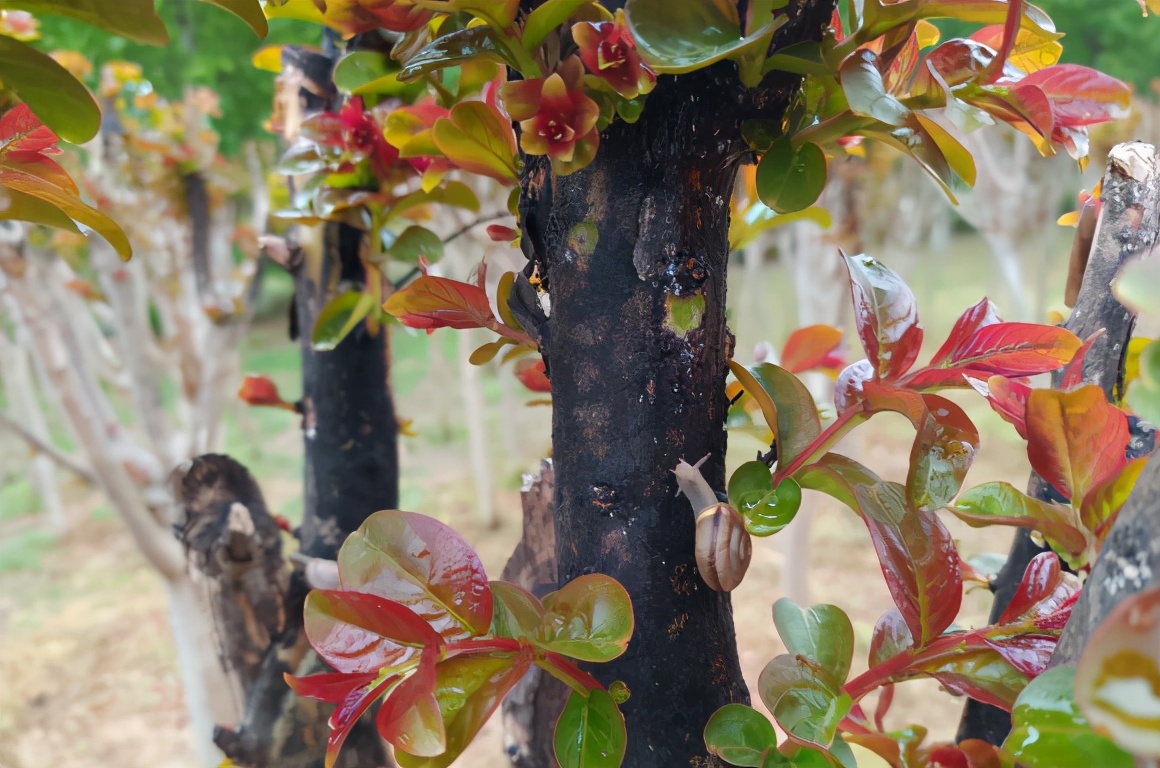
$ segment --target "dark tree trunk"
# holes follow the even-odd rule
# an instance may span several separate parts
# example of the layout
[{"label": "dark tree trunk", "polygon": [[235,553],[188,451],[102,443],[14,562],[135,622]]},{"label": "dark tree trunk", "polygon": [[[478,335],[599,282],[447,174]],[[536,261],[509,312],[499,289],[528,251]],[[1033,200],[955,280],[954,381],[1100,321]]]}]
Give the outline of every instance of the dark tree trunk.
[{"label": "dark tree trunk", "polygon": [[304,517],[300,534],[303,555],[333,559],[343,541],[373,512],[398,506],[397,424],[388,379],[389,357],[389,332],[384,325],[373,334],[361,323],[331,351],[319,352],[311,347],[311,330],[320,310],[343,289],[362,290],[366,277],[360,252],[366,234],[343,223],[323,224],[321,242],[303,247],[301,260],[293,270],[295,286],[295,308],[302,352],[303,393],[302,402],[305,455]]},{"label": "dark tree trunk", "polygon": [[[550,318],[534,324],[552,383],[557,552],[560,583],[594,571],[619,579],[632,596],[637,629],[624,656],[590,670],[605,684],[624,680],[632,694],[622,708],[630,730],[625,765],[635,768],[719,765],[705,750],[702,733],[706,720],[723,704],[750,700],[739,666],[729,595],[711,591],[698,575],[694,558],[694,516],[687,500],[677,497],[673,469],[681,458],[692,462],[709,455],[702,473],[716,489],[725,489],[725,378],[733,340],[725,321],[728,208],[736,169],[746,154],[739,128],[741,117],[780,118],[801,81],[787,76],[748,93],[739,84],[735,67],[729,62],[675,78],[662,77],[641,120],[632,126],[618,121],[602,134],[597,158],[583,172],[556,178],[544,158],[527,158],[521,209],[527,252],[550,295]],[[791,4],[792,21],[780,30],[775,48],[820,35],[834,3],[806,0]],[[537,315],[525,280],[513,307],[527,319]],[[695,306],[691,320],[680,315]]]},{"label": "dark tree trunk", "polygon": [[[1101,386],[1110,401],[1119,402],[1124,392],[1124,362],[1137,315],[1121,304],[1111,292],[1111,282],[1125,264],[1148,253],[1157,241],[1160,228],[1160,170],[1155,163],[1155,150],[1147,145],[1132,143],[1118,146],[1109,155],[1109,164],[1103,179],[1103,209],[1086,262],[1073,311],[1063,325],[1084,340],[1100,330],[1104,331],[1085,358],[1084,382]],[[1119,519],[1090,577],[1058,651],[1070,657],[1083,645],[1073,625],[1085,625],[1081,639],[1090,631],[1088,614],[1094,601],[1096,618],[1101,618],[1112,605],[1088,594],[1103,589],[1097,575],[1110,573],[1116,566],[1105,556],[1110,545],[1113,552],[1144,552],[1150,540],[1143,539],[1131,544],[1123,539],[1125,529],[1139,528],[1131,537],[1147,531],[1137,520],[1144,514],[1138,509],[1130,516],[1127,509]],[[1017,531],[1007,562],[992,584],[995,600],[989,620],[994,623],[1009,604],[1031,559],[1047,550],[1033,542],[1027,530]],[[970,699],[965,708],[958,738],[980,738],[997,745],[1002,743],[1012,727],[1009,712]],[[1129,458],[1137,458],[1153,452],[1155,445],[1155,428],[1133,419]],[[1042,500],[1061,501],[1044,480],[1032,472],[1027,493]],[[1072,264],[1085,262],[1084,254],[1072,254]],[[1147,474],[1138,480],[1142,488],[1157,484],[1144,481]],[[1160,553],[1153,553],[1153,566],[1160,566]],[[1140,151],[1149,160],[1136,163]],[[1055,374],[1053,386],[1060,385],[1060,375]],[[1154,537],[1156,516],[1151,517]],[[1087,240],[1082,230],[1076,236]]]}]

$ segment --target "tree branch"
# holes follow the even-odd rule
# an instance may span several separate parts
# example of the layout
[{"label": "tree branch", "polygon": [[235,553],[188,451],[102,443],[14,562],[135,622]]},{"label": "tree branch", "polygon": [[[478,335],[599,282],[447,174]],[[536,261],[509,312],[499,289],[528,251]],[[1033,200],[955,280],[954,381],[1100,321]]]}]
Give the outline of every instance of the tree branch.
[{"label": "tree branch", "polygon": [[43,440],[30,430],[18,422],[5,412],[0,409],[0,426],[7,429],[25,441],[36,451],[49,457],[62,467],[72,472],[91,485],[98,485],[98,480],[93,471],[76,458],[66,453],[47,441]]}]

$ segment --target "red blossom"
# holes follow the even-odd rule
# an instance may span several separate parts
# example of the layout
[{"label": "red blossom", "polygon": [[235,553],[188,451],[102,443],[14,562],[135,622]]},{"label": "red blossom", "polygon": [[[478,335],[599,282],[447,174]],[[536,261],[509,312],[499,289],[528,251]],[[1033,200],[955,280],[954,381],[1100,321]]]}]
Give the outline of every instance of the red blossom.
[{"label": "red blossom", "polygon": [[579,58],[573,56],[563,62],[555,73],[547,77],[506,83],[501,90],[503,105],[510,117],[521,124],[521,148],[530,155],[549,155],[552,159],[555,170],[561,174],[571,173],[587,165],[595,155],[599,140],[599,134],[596,125],[600,110],[596,102],[585,94],[582,86],[583,66]]},{"label": "red blossom", "polygon": [[649,92],[656,86],[656,76],[642,60],[637,52],[635,41],[628,27],[623,10],[617,10],[615,22],[579,22],[572,27],[573,38],[579,47],[579,54],[588,71],[605,81],[623,98],[632,99]]},{"label": "red blossom", "polygon": [[314,4],[322,14],[327,23],[350,35],[381,29],[403,33],[416,30],[427,24],[433,16],[434,12],[417,7],[409,0],[313,0]]}]

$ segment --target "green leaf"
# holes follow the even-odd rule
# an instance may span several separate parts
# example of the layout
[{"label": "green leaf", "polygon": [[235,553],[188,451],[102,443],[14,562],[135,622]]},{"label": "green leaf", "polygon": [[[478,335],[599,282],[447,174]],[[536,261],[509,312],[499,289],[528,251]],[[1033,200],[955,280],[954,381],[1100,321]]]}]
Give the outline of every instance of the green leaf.
[{"label": "green leaf", "polygon": [[1114,294],[1124,304],[1140,313],[1160,314],[1160,261],[1154,258],[1142,258],[1129,262],[1119,273],[1114,280],[1112,286]]},{"label": "green leaf", "polygon": [[545,615],[540,634],[535,644],[545,649],[582,661],[605,662],[618,657],[624,652],[633,632],[634,620],[631,599],[625,589],[614,578],[601,574],[588,574],[574,579],[559,590],[548,594],[541,600]]},{"label": "green leaf", "polygon": [[756,536],[770,536],[780,531],[793,520],[800,507],[801,497],[800,486],[791,478],[786,478],[774,489],[769,468],[762,461],[751,461],[741,465],[730,478],[728,485],[729,502],[739,512],[749,533]]},{"label": "green leaf", "polygon": [[776,721],[793,741],[802,745],[827,750],[834,739],[839,724],[852,707],[851,697],[832,681],[822,678],[808,662],[789,654],[784,654],[774,658],[762,671],[758,683],[760,695]]},{"label": "green leaf", "polygon": [[826,61],[821,44],[813,41],[802,41],[779,49],[764,62],[763,71],[767,73],[774,70],[783,71],[803,75],[811,75],[823,77],[834,75],[832,68]]},{"label": "green leaf", "polygon": [[1087,546],[1087,538],[1073,510],[1064,506],[1031,498],[1007,482],[990,482],[970,489],[959,496],[947,509],[974,528],[997,524],[1029,528],[1037,530],[1057,544],[1058,548],[1072,557],[1082,554]]},{"label": "green leaf", "polygon": [[850,108],[855,114],[875,119],[892,126],[901,126],[906,124],[912,112],[895,97],[886,91],[882,76],[876,65],[877,57],[875,53],[864,48],[850,55],[844,62],[839,70],[842,88]]},{"label": "green leaf", "polygon": [[854,630],[849,618],[838,606],[825,604],[803,609],[788,598],[781,598],[773,605],[773,618],[780,637],[790,653],[806,659],[832,675],[836,685],[843,685],[849,675],[854,649]]},{"label": "green leaf", "polygon": [[607,691],[596,689],[585,696],[576,691],[572,692],[556,725],[554,741],[555,754],[561,768],[620,768],[626,751],[627,735],[623,716]]},{"label": "green leaf", "polygon": [[201,1],[221,8],[235,15],[249,26],[259,38],[265,38],[268,33],[268,23],[259,0],[201,0]]},{"label": "green leaf", "polygon": [[1021,765],[1033,768],[1131,768],[1135,765],[1133,758],[1093,730],[1079,709],[1074,699],[1075,668],[1063,666],[1048,670],[1031,682],[1018,697],[1012,712],[1012,730],[1003,745],[1003,750]]},{"label": "green leaf", "polygon": [[498,114],[496,110],[484,102],[473,101],[456,104],[452,109],[449,118],[439,118],[433,127],[432,136],[435,143],[448,159],[464,170],[493,178],[505,184],[518,182],[518,161],[516,140],[511,124]]},{"label": "green leaf", "polygon": [[363,291],[350,290],[339,294],[329,301],[318,314],[311,335],[312,348],[317,351],[330,351],[336,348],[357,325],[365,319],[376,306],[375,297]]},{"label": "green leaf", "polygon": [[399,79],[400,69],[386,54],[378,51],[361,50],[351,52],[340,59],[335,66],[333,77],[335,85],[344,92],[354,95],[397,95],[417,93],[423,89],[421,84],[408,83]]},{"label": "green leaf", "polygon": [[26,10],[38,15],[57,15],[69,17],[141,43],[163,46],[168,44],[169,38],[162,20],[155,10],[154,0],[5,0],[3,8]]},{"label": "green leaf", "polygon": [[[0,187],[5,187],[15,192],[25,194],[50,204],[75,221],[93,230],[103,237],[117,252],[123,260],[128,260],[132,254],[132,246],[122,229],[111,219],[104,214],[87,205],[72,193],[33,175],[0,167]],[[0,218],[4,218],[4,214],[0,212]]]},{"label": "green leaf", "polygon": [[11,189],[6,188],[1,191],[7,194],[7,207],[0,211],[0,220],[23,221],[64,230],[78,234],[82,234],[75,222],[54,205],[33,196]]},{"label": "green leaf", "polygon": [[770,148],[760,160],[756,172],[756,183],[758,194],[762,202],[777,213],[784,214],[805,210],[817,201],[825,186],[827,173],[826,159],[823,151],[817,144],[807,143],[796,149],[789,137],[782,137],[774,141]]},{"label": "green leaf", "polygon": [[1139,360],[1140,370],[1140,378],[1131,384],[1126,398],[1129,406],[1139,415],[1152,423],[1160,423],[1160,341],[1154,341],[1146,346],[1141,352]]},{"label": "green leaf", "polygon": [[505,581],[492,581],[491,586],[493,597],[493,613],[490,633],[498,637],[533,640],[542,626],[545,612],[540,600],[520,586]]},{"label": "green leaf", "polygon": [[762,461],[749,461],[740,465],[729,478],[727,486],[727,492],[730,504],[740,511],[745,503],[760,499],[773,491],[771,471]]},{"label": "green leaf", "polygon": [[405,82],[413,81],[427,74],[466,62],[487,59],[518,69],[518,62],[512,57],[501,41],[496,31],[491,26],[477,26],[440,36],[405,61],[402,69],[398,74],[398,79]]},{"label": "green leaf", "polygon": [[795,458],[822,432],[816,405],[808,389],[793,374],[778,366],[768,363],[747,368],[734,361],[729,361],[730,368],[747,393],[758,402],[777,442],[779,462],[784,466]]},{"label": "green leaf", "polygon": [[473,190],[461,181],[445,181],[429,192],[417,190],[402,197],[388,210],[385,220],[389,223],[401,217],[403,213],[417,206],[428,204],[440,204],[464,209],[474,213],[478,212],[480,207],[479,201]]},{"label": "green leaf", "polygon": [[547,0],[530,13],[523,28],[521,41],[525,49],[529,51],[535,51],[551,31],[563,24],[583,6],[589,4],[593,0]]},{"label": "green leaf", "polygon": [[391,257],[402,262],[417,264],[424,258],[430,264],[442,258],[444,251],[444,244],[440,237],[426,228],[416,225],[411,225],[401,232],[387,250]]},{"label": "green leaf", "polygon": [[727,704],[716,711],[705,726],[704,739],[709,752],[732,765],[753,768],[761,768],[766,765],[767,752],[776,751],[777,737],[773,726],[765,716],[748,706],[740,704]]},{"label": "green leaf", "polygon": [[[732,0],[708,0],[674,3],[669,0],[628,0],[624,7],[628,22],[642,56],[656,72],[674,74],[684,73],[699,69],[726,58],[759,59],[756,70],[757,79],[760,80],[760,66],[773,34],[787,19],[783,13],[742,38],[736,5]],[[742,82],[751,87],[757,85],[748,76]]]},{"label": "green leaf", "polygon": [[89,91],[55,60],[31,46],[7,36],[0,35],[0,71],[4,88],[11,90],[32,109],[37,118],[65,140],[77,144],[89,141],[97,134],[100,126],[100,109]]},{"label": "green leaf", "polygon": [[437,670],[436,697],[444,723],[447,749],[444,753],[434,757],[418,757],[401,750],[395,750],[395,760],[401,768],[447,768],[468,746],[510,690],[523,676],[530,665],[527,660],[511,654],[495,655],[474,654],[455,657],[439,663]]}]

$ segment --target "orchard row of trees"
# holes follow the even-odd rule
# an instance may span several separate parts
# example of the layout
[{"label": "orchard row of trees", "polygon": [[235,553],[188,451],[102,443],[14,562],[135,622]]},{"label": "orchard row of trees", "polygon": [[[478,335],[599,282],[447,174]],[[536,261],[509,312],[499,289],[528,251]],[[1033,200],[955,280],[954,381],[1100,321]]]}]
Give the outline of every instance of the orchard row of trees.
[{"label": "orchard row of trees", "polygon": [[[236,685],[245,711],[215,715],[214,743],[237,765],[449,765],[518,683],[520,703],[557,701],[556,723],[534,712],[513,753],[531,765],[854,765],[863,749],[892,765],[1058,765],[1078,752],[1087,764],[1130,765],[1160,757],[1155,719],[1131,694],[1156,676],[1160,602],[1153,430],[1160,363],[1154,344],[1140,355],[1141,383],[1124,393],[1125,360],[1136,312],[1156,310],[1154,263],[1143,259],[1160,235],[1160,169],[1154,147],[1131,143],[1113,149],[1100,196],[1086,200],[1077,221],[1077,309],[1063,327],[1005,322],[986,298],[965,311],[929,363],[915,366],[924,336],[913,294],[894,271],[866,255],[842,254],[864,358],[838,371],[828,419],[794,372],[835,366],[833,335],[821,328],[797,336],[779,364],[736,361],[724,306],[733,192],[741,166],[757,165],[736,206],[759,229],[823,214],[817,207],[833,160],[872,140],[906,153],[952,197],[977,176],[963,133],[986,123],[1009,123],[1042,153],[1087,158],[1087,127],[1126,115],[1131,90],[1109,74],[1061,62],[1054,22],[1022,0],[609,2],[494,0],[211,0],[265,34],[268,17],[314,20],[328,27],[322,48],[282,47],[272,126],[282,134],[293,230],[263,240],[266,255],[295,278],[293,331],[302,341],[303,397],[291,405],[254,379],[242,391],[252,403],[289,407],[302,415],[306,455],[304,522],[286,541],[248,471],[222,455],[195,456],[166,488],[160,480],[174,463],[213,445],[204,428],[176,447],[157,412],[153,472],[109,449],[91,412],[73,419],[96,475],[166,579],[210,584],[210,605],[177,604],[176,618],[214,613],[230,682],[186,681],[206,697]],[[505,574],[524,583],[489,580],[471,546],[441,522],[396,507],[398,471],[386,322],[418,328],[485,328],[497,334],[472,360],[513,359],[523,381],[553,396],[553,475],[527,496],[525,541]],[[0,160],[8,217],[103,237],[88,246],[88,267],[109,270],[118,341],[145,406],[158,386],[142,361],[141,306],[122,275],[161,247],[128,225],[96,182],[82,190],[52,158],[59,136],[80,143],[101,132],[90,162],[123,163],[122,134],[66,65],[10,37]],[[767,665],[757,690],[784,737],[754,708],[740,672],[728,591],[744,576],[754,537],[775,535],[799,512],[803,489],[836,497],[864,522],[896,607],[875,626],[868,671],[849,680],[854,630],[839,606],[774,605],[774,622],[789,652]],[[230,347],[215,336],[245,304],[208,301],[226,267],[208,252],[204,163],[196,163],[190,105],[176,167],[190,220],[169,240],[187,243],[206,350]],[[1034,474],[1026,494],[1000,482],[962,489],[981,436],[962,409],[938,391],[974,387],[1026,440]],[[894,684],[926,676],[971,699],[957,744],[926,744],[922,727],[893,732],[882,726]],[[906,482],[893,482],[831,449],[849,431],[884,410],[902,414],[916,430]],[[454,280],[431,267],[463,229],[490,222],[504,201],[519,228],[491,224],[490,239],[517,244],[527,263],[498,277]],[[942,509],[974,524],[1010,524],[1022,530],[1004,570],[991,580],[964,564],[939,514]],[[11,1],[1,7],[58,13],[146,43],[164,42],[166,25],[145,0],[134,16],[115,3],[59,4]],[[4,247],[5,290],[24,297],[20,316],[35,331],[49,310],[30,287],[33,249],[18,240]],[[998,598],[989,627],[955,626],[965,582],[988,582]],[[764,433],[770,449],[725,477],[726,424]],[[68,328],[46,329],[37,348],[58,349]],[[213,424],[210,401],[194,398],[192,417]],[[184,549],[157,531],[176,520]]]}]

